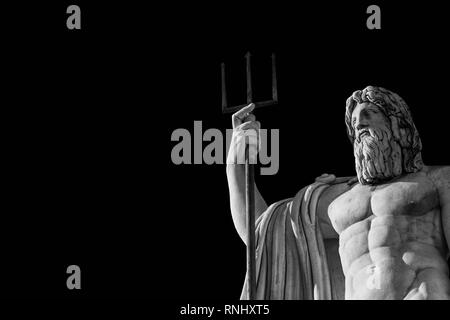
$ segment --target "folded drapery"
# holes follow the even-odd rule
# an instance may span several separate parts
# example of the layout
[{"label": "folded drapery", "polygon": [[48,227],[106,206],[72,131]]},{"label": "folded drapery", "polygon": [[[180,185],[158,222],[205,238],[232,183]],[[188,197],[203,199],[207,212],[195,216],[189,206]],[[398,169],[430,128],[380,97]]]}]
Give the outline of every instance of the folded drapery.
[{"label": "folded drapery", "polygon": [[[316,182],[300,190],[295,197],[274,203],[257,219],[255,231],[256,255],[256,300],[331,300],[344,298],[342,271],[337,253],[337,240],[329,241],[323,240],[316,213],[317,205],[323,191],[337,182],[328,183]],[[247,281],[245,281],[241,299],[247,299]],[[343,183],[349,180],[338,178],[339,183]]]}]

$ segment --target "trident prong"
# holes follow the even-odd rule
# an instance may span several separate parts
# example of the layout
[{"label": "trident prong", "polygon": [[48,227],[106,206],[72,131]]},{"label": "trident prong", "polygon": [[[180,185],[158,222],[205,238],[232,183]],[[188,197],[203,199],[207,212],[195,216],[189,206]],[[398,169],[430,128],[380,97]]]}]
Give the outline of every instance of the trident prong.
[{"label": "trident prong", "polygon": [[256,108],[264,107],[278,104],[277,82],[276,71],[276,58],[273,52],[271,56],[272,60],[272,99],[264,101],[257,102],[253,101],[252,79],[251,74],[251,55],[249,51],[245,56],[246,60],[246,73],[247,95],[247,104],[243,104],[235,106],[229,107],[227,105],[226,79],[225,72],[225,64],[223,63],[221,64],[222,94],[222,111],[224,114],[229,113],[233,113],[239,110],[250,103],[254,102]]}]

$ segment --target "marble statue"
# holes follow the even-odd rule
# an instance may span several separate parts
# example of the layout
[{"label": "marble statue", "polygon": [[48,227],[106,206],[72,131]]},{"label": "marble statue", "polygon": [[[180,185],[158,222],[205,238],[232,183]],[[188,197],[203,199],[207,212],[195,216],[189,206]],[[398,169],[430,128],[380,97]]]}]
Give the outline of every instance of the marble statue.
[{"label": "marble statue", "polygon": [[[354,148],[356,177],[336,177],[331,174],[323,174],[312,184],[303,188],[292,198],[283,200],[268,206],[255,185],[257,299],[403,299],[407,300],[450,299],[450,281],[447,260],[449,256],[450,232],[450,166],[425,166],[421,157],[421,141],[407,105],[399,95],[380,87],[369,86],[362,90],[355,91],[347,100],[345,118],[348,136]],[[232,217],[237,231],[244,242],[246,238],[245,213],[244,166],[227,161],[227,173]],[[243,131],[254,131],[257,135],[260,125],[251,112],[255,106],[250,105],[233,114],[233,137],[228,156],[232,158],[242,144]],[[240,298],[247,299],[244,289]],[[249,149],[257,152],[257,145]]]}]

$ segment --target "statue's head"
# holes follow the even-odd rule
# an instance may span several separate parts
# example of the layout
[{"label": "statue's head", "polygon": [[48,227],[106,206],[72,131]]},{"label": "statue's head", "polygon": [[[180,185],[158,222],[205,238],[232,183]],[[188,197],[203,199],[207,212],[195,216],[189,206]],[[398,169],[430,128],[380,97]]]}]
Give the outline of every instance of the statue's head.
[{"label": "statue's head", "polygon": [[413,122],[409,108],[400,96],[390,91],[380,87],[369,86],[364,89],[356,91],[347,99],[345,120],[349,137],[354,147],[354,154],[358,179],[361,184],[377,184],[391,179],[400,175],[419,171],[423,166],[421,155],[422,144],[417,130]]}]

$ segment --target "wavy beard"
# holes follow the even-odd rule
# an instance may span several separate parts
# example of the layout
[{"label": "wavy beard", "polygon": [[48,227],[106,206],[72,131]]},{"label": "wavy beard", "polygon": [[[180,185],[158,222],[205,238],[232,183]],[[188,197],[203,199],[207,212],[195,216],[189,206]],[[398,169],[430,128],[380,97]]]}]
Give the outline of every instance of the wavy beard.
[{"label": "wavy beard", "polygon": [[390,130],[378,130],[368,129],[369,133],[355,139],[354,146],[354,152],[357,176],[360,183],[364,185],[374,185],[389,180],[402,174],[402,163],[401,148],[398,142],[392,138],[392,134]]}]

